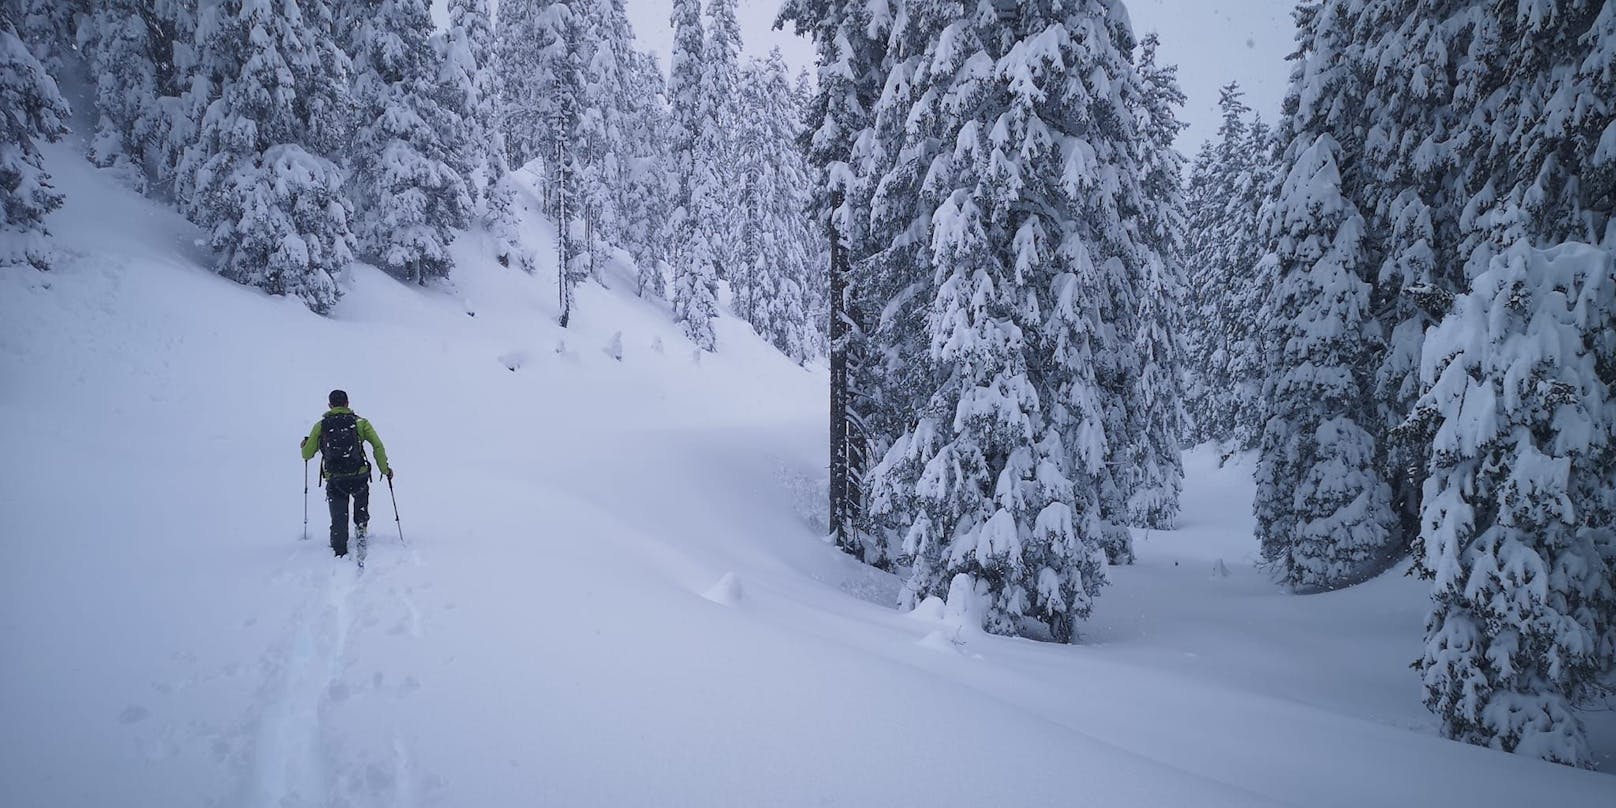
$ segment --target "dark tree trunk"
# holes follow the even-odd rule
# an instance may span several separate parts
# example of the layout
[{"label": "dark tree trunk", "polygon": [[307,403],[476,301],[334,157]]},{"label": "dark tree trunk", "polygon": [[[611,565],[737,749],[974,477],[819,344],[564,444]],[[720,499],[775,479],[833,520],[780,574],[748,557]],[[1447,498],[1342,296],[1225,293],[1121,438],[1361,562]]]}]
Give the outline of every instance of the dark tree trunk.
[{"label": "dark tree trunk", "polygon": [[850,426],[849,353],[852,320],[848,297],[849,256],[847,246],[836,225],[835,213],[843,204],[844,194],[840,191],[832,191],[827,219],[830,250],[829,278],[830,282],[830,454],[829,509],[830,529],[838,548],[856,556],[860,554],[854,526],[856,488],[851,479],[853,473],[851,443],[855,432]]}]

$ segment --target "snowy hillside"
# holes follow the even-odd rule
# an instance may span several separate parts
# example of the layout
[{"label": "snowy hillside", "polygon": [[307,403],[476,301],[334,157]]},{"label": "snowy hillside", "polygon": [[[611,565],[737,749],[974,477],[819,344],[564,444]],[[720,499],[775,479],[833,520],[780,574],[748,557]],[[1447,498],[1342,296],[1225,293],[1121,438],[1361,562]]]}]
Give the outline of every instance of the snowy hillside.
[{"label": "snowy hillside", "polygon": [[[1189,456],[1182,530],[1137,535],[1138,565],[1116,570],[1077,646],[969,634],[929,603],[908,616],[892,610],[897,581],[860,566],[822,541],[825,375],[796,367],[729,316],[717,321],[721,353],[696,356],[663,311],[634,297],[628,281],[581,287],[574,330],[556,328],[553,265],[532,277],[498,266],[474,236],[456,242],[455,292],[417,289],[361,267],[331,318],[219,278],[203,265],[190,224],[98,175],[67,142],[46,152],[67,204],[50,222],[67,256],[53,271],[0,273],[0,648],[0,804],[9,806],[998,805],[1616,805],[1616,720],[1591,714],[1590,731],[1605,773],[1576,770],[1439,739],[1408,663],[1418,656],[1428,587],[1395,575],[1328,596],[1285,596],[1252,567],[1250,466]],[[330,558],[319,490],[310,490],[309,541],[302,541],[302,479],[292,449],[339,386],[381,433],[396,466],[400,538],[384,488],[372,499],[377,531],[366,571]],[[621,327],[621,361],[608,351]]]}]

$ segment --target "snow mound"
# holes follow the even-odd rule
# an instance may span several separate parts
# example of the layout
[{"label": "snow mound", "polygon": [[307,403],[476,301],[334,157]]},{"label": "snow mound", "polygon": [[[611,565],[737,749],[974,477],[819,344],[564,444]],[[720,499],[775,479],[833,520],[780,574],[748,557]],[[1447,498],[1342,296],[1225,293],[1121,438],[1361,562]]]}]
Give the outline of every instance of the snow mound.
[{"label": "snow mound", "polygon": [[957,633],[943,630],[933,630],[915,642],[921,647],[936,651],[957,654],[964,654],[963,648],[954,638]]},{"label": "snow mound", "polygon": [[742,586],[738,577],[732,571],[723,575],[718,582],[704,592],[703,597],[720,605],[733,606],[739,604],[743,596]]}]

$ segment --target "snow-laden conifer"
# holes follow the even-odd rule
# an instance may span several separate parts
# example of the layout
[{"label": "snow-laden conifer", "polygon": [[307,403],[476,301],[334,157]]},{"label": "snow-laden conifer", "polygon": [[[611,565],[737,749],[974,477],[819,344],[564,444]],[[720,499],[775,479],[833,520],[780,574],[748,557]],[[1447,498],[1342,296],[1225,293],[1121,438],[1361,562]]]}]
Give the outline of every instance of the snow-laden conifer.
[{"label": "snow-laden conifer", "polygon": [[1265,260],[1264,272],[1278,281],[1267,316],[1270,375],[1263,391],[1269,414],[1261,440],[1255,507],[1263,556],[1284,583],[1299,590],[1329,589],[1356,582],[1379,569],[1395,549],[1388,489],[1378,467],[1373,434],[1366,427],[1372,419],[1364,393],[1373,349],[1362,215],[1342,196],[1337,162],[1339,145],[1327,133],[1306,144],[1304,134],[1292,145],[1288,174],[1268,215],[1267,236],[1276,247]]},{"label": "snow-laden conifer", "polygon": [[811,319],[808,288],[815,244],[806,220],[808,169],[796,142],[799,126],[795,94],[778,48],[764,62],[752,61],[743,72],[736,133],[737,203],[739,231],[737,259],[730,278],[736,313],[752,325],[768,342],[800,363],[815,354],[815,326]]},{"label": "snow-laden conifer", "polygon": [[1143,196],[1141,238],[1150,251],[1143,259],[1135,348],[1139,369],[1133,401],[1134,426],[1128,439],[1130,472],[1134,475],[1128,502],[1128,522],[1134,526],[1166,530],[1176,526],[1183,476],[1179,445],[1184,429],[1181,390],[1182,274],[1184,226],[1183,159],[1173,145],[1184,124],[1175,116],[1185,97],[1176,82],[1177,67],[1157,63],[1158,40],[1153,33],[1140,41],[1139,69],[1145,84],[1138,108]]},{"label": "snow-laden conifer", "polygon": [[714,108],[706,96],[709,56],[698,0],[675,0],[671,19],[675,34],[669,85],[672,114],[670,138],[679,189],[676,196],[672,300],[675,318],[685,333],[700,349],[711,350],[717,347],[711,320],[717,316],[717,263],[719,252],[712,235],[713,223],[708,216],[720,202],[713,196],[723,191],[720,166],[713,164],[714,145],[708,137],[716,127],[709,119]]},{"label": "snow-laden conifer", "polygon": [[19,38],[9,5],[0,21],[0,109],[6,111],[0,117],[0,143],[6,144],[0,151],[0,260],[0,265],[28,265],[42,270],[50,268],[52,258],[44,216],[60,206],[64,197],[51,186],[49,174],[44,170],[37,142],[56,140],[65,134],[69,108],[48,71]]},{"label": "snow-laden conifer", "polygon": [[871,563],[886,566],[891,560],[888,544],[868,531],[862,478],[874,454],[867,415],[876,409],[863,385],[861,369],[867,366],[862,327],[867,296],[855,293],[853,265],[871,246],[864,232],[871,175],[854,169],[873,149],[869,114],[882,88],[895,9],[893,2],[856,0],[784,0],[779,19],[813,41],[818,55],[814,91],[804,108],[808,110],[804,141],[816,179],[812,201],[814,227],[822,232],[826,283],[825,317],[830,379],[830,448],[829,513],[830,531],[838,547]]},{"label": "snow-laden conifer", "polygon": [[1422,514],[1422,565],[1435,582],[1435,606],[1427,622],[1425,653],[1419,662],[1426,704],[1437,714],[1446,736],[1571,765],[1590,766],[1594,760],[1575,709],[1601,693],[1616,657],[1616,406],[1609,373],[1616,364],[1616,274],[1610,249],[1570,243],[1539,251],[1522,242],[1491,259],[1424,343],[1421,374],[1428,386],[1413,417],[1434,435]]},{"label": "snow-laden conifer", "polygon": [[454,135],[463,132],[463,122],[438,90],[439,67],[430,41],[431,25],[426,0],[365,0],[348,4],[345,25],[352,62],[352,102],[356,119],[354,142],[348,152],[351,199],[357,210],[355,229],[361,255],[393,275],[419,284],[448,275],[452,262],[448,249],[454,230],[469,226],[472,203],[463,175],[453,164]]},{"label": "snow-laden conifer", "polygon": [[1044,623],[1056,640],[1070,640],[1105,578],[1101,489],[1109,481],[1108,408],[1123,406],[1101,376],[1127,366],[1134,339],[1132,293],[1146,247],[1135,241],[1129,216],[1141,209],[1140,145],[1131,110],[1141,82],[1128,56],[1132,35],[1109,3],[1089,2],[1049,9],[1024,8],[1019,15],[966,16],[946,2],[927,7],[942,24],[914,75],[938,88],[916,94],[916,119],[945,147],[926,167],[922,188],[934,210],[927,224],[923,261],[937,285],[927,310],[929,353],[938,383],[913,425],[895,441],[873,473],[873,509],[912,514],[902,549],[913,570],[904,592],[910,603],[928,595],[986,603],[982,616],[989,630],[1011,634],[1028,618]]},{"label": "snow-laden conifer", "polygon": [[1223,119],[1215,139],[1202,146],[1191,167],[1186,198],[1187,231],[1185,244],[1187,293],[1185,347],[1187,364],[1184,395],[1189,443],[1216,441],[1234,452],[1255,447],[1263,415],[1259,391],[1265,374],[1259,312],[1267,292],[1255,270],[1267,247],[1260,242],[1259,212],[1268,192],[1268,129],[1258,120],[1248,120],[1250,112],[1236,83],[1222,87],[1219,101]]},{"label": "snow-laden conifer", "polygon": [[335,277],[353,258],[354,240],[349,225],[351,207],[343,192],[344,172],[327,156],[347,140],[349,61],[337,43],[330,7],[319,0],[223,0],[202,10],[197,27],[197,68],[185,107],[199,116],[190,125],[197,137],[185,150],[176,174],[176,193],[186,213],[207,231],[211,247],[218,253],[220,274],[275,294],[297,296],[316,312],[327,313],[341,295]]},{"label": "snow-laden conifer", "polygon": [[493,219],[508,202],[493,192],[508,167],[500,124],[497,51],[487,0],[448,0],[448,27],[443,36],[439,84],[449,119],[459,126],[449,153],[462,175],[476,215],[483,220]]}]

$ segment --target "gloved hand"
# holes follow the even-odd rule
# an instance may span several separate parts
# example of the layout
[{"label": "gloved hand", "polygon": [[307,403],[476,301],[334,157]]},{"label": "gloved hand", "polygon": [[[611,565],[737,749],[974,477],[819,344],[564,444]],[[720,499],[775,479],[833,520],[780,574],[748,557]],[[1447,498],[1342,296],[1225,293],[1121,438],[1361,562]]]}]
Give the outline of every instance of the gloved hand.
[{"label": "gloved hand", "polygon": [[394,474],[394,468],[390,468],[383,473],[384,475],[390,482],[393,478]]},{"label": "gloved hand", "polygon": [[309,437],[305,436],[300,439],[299,445],[300,449],[304,448]]}]

